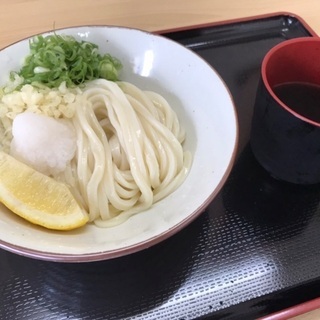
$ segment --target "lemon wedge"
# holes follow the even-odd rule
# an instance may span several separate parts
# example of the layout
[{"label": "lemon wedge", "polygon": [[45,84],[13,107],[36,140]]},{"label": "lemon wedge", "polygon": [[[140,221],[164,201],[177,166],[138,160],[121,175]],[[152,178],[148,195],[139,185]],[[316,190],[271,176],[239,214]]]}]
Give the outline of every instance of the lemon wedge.
[{"label": "lemon wedge", "polygon": [[68,186],[49,177],[37,171],[12,157],[4,152],[0,152],[0,201],[9,209],[16,214],[32,223],[54,230],[71,230],[82,226],[88,222],[88,215],[79,205],[70,191]]}]

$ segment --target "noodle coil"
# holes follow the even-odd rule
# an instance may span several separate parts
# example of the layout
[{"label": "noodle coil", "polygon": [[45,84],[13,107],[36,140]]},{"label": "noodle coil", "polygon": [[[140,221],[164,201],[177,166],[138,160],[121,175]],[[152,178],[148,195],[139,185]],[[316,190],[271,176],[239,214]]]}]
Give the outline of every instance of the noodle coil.
[{"label": "noodle coil", "polygon": [[115,225],[124,221],[132,215],[149,208],[156,202],[162,199],[175,190],[184,180],[191,165],[191,154],[183,150],[182,144],[185,138],[185,133],[180,124],[176,114],[165,99],[157,93],[142,90],[127,82],[112,82],[107,80],[99,79],[88,82],[81,95],[77,97],[75,114],[71,121],[75,129],[77,140],[77,148],[76,155],[65,172],[56,177],[71,185],[74,195],[88,212],[90,220],[102,227]]}]

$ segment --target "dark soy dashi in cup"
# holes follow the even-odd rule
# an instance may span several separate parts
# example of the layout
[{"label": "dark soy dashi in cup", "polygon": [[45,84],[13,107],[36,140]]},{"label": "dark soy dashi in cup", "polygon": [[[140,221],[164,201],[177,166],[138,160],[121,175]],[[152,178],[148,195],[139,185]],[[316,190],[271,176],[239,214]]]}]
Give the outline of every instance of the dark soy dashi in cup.
[{"label": "dark soy dashi in cup", "polygon": [[291,109],[304,117],[316,122],[320,122],[320,86],[315,84],[294,82],[292,83],[285,83],[275,86],[273,90],[277,97]]},{"label": "dark soy dashi in cup", "polygon": [[257,91],[251,128],[250,142],[253,153],[258,161],[274,178],[287,182],[306,185],[320,183],[320,37],[304,37],[284,41],[274,47],[267,53],[262,62],[260,79]]}]

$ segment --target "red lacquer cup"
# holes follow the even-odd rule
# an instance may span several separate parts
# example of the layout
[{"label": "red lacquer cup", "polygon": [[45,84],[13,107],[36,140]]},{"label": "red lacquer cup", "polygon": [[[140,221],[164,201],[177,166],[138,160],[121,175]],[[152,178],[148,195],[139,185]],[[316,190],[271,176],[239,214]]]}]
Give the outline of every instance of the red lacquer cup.
[{"label": "red lacquer cup", "polygon": [[261,77],[257,92],[252,123],[250,140],[253,153],[261,165],[273,176],[278,179],[297,184],[314,184],[320,182],[320,38],[315,37],[293,39],[285,41],[272,48],[266,55],[261,65]]}]

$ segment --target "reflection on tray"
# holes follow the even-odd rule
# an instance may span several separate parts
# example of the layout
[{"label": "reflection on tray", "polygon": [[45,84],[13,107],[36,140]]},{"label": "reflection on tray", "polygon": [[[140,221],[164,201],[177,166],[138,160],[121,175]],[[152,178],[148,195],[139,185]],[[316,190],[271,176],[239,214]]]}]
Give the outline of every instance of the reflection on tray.
[{"label": "reflection on tray", "polygon": [[[223,196],[225,207],[241,216],[257,228],[268,230],[264,235],[276,240],[291,237],[301,232],[308,225],[309,221],[318,210],[320,194],[320,185],[306,186],[297,185],[280,181],[270,176],[258,163],[254,157],[249,143],[240,155],[229,180],[224,189]],[[287,230],[289,226],[292,230]],[[283,229],[287,229],[285,233]],[[274,233],[278,233],[276,237]]]},{"label": "reflection on tray", "polygon": [[[75,263],[59,263],[35,260],[4,252],[7,262],[11,269],[11,273],[15,275],[24,274],[24,279],[28,278],[28,283],[20,279],[16,279],[14,286],[2,286],[3,297],[0,295],[2,304],[10,306],[14,303],[27,304],[31,296],[38,306],[45,305],[50,305],[52,309],[46,318],[47,310],[40,310],[43,312],[42,319],[51,318],[53,313],[57,319],[64,319],[70,314],[80,317],[84,314],[96,315],[93,319],[104,319],[105,315],[119,319],[124,318],[127,312],[139,314],[155,308],[170,299],[183,284],[193,266],[194,261],[193,257],[194,251],[198,246],[198,241],[201,237],[202,227],[208,217],[204,215],[192,225],[164,242],[144,251],[131,255],[111,260],[79,264]],[[16,292],[13,298],[11,292]],[[18,319],[15,314],[12,319]]]}]

